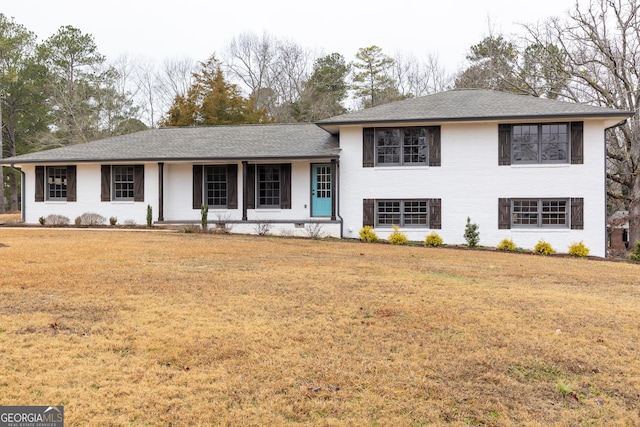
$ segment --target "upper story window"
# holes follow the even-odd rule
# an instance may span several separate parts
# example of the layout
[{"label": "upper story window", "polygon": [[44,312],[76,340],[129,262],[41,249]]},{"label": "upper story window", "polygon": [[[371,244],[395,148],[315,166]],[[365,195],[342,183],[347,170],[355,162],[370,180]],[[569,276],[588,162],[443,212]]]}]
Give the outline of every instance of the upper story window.
[{"label": "upper story window", "polygon": [[584,163],[583,146],[583,122],[573,122],[569,123],[542,123],[520,124],[499,124],[499,165],[524,164],[580,164]]},{"label": "upper story window", "polygon": [[568,163],[569,155],[569,123],[559,123],[557,124],[519,125],[514,125],[512,129],[512,161],[514,164],[519,163]]},{"label": "upper story window", "polygon": [[440,166],[440,126],[430,126],[429,127],[367,128],[363,129],[363,167],[386,166]]},{"label": "upper story window", "polygon": [[427,128],[382,128],[375,131],[376,156],[376,165],[427,165],[428,143]]},{"label": "upper story window", "polygon": [[47,167],[47,200],[67,200],[67,167]]}]

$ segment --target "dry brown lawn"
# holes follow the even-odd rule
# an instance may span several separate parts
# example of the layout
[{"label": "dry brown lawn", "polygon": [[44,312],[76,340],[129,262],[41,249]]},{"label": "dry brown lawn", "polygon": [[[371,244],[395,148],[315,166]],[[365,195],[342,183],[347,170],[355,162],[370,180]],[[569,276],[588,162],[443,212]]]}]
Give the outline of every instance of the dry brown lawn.
[{"label": "dry brown lawn", "polygon": [[0,228],[0,405],[65,405],[66,426],[324,425],[328,426],[511,425],[640,425],[640,266],[634,264],[518,254],[269,237],[206,235],[164,231],[122,231]]}]

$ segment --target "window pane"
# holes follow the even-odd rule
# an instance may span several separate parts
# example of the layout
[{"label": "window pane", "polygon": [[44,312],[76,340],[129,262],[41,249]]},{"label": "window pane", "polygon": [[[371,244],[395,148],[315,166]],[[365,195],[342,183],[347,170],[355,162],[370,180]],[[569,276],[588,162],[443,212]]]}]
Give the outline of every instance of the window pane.
[{"label": "window pane", "polygon": [[542,200],[542,225],[567,225],[567,201],[548,201]]},{"label": "window pane", "polygon": [[427,130],[423,127],[418,129],[405,129],[403,143],[404,141],[404,163],[423,164],[427,163],[427,151],[428,147]]},{"label": "window pane", "polygon": [[227,173],[226,166],[206,166],[206,182],[205,186],[206,196],[206,201],[208,206],[227,207]]},{"label": "window pane", "polygon": [[114,200],[134,200],[134,166],[113,166],[114,192]]},{"label": "window pane", "polygon": [[517,125],[513,127],[512,156],[512,160],[515,162],[523,162],[532,163],[538,161],[538,125]]},{"label": "window pane", "polygon": [[48,177],[47,181],[48,195],[48,200],[66,200],[67,194],[67,179],[66,168],[56,167],[48,167],[47,170]]},{"label": "window pane", "polygon": [[378,224],[383,225],[401,225],[400,218],[401,220],[400,209],[400,201],[378,201],[377,212]]},{"label": "window pane", "polygon": [[427,221],[428,209],[426,200],[420,200],[416,201],[404,201],[404,225],[426,225]]},{"label": "window pane", "polygon": [[258,206],[263,207],[280,207],[280,167],[277,165],[259,165],[258,170]]},{"label": "window pane", "polygon": [[567,124],[550,124],[550,125],[541,125],[541,161],[547,161],[551,162],[556,161],[566,161],[568,157],[567,155],[568,149],[568,128]]},{"label": "window pane", "polygon": [[512,221],[513,225],[531,225],[538,226],[538,200],[515,200],[513,202]]},{"label": "window pane", "polygon": [[400,133],[400,129],[376,129],[377,153],[377,162],[380,164],[400,164],[401,142]]}]

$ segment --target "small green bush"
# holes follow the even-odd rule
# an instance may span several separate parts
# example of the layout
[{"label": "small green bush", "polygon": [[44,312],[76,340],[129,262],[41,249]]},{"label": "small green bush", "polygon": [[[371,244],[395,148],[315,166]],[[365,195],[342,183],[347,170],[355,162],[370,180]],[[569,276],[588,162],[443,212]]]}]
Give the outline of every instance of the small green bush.
[{"label": "small green bush", "polygon": [[146,217],[147,227],[152,227],[153,221],[152,212],[152,208],[150,204],[147,207],[147,213]]},{"label": "small green bush", "polygon": [[512,239],[505,238],[497,245],[496,249],[502,251],[507,251],[514,252],[518,249]]},{"label": "small green bush", "polygon": [[442,246],[443,244],[443,240],[441,236],[435,232],[432,232],[426,236],[424,243],[425,246],[436,247]]},{"label": "small green bush", "polygon": [[208,209],[209,211],[208,205],[201,205],[201,226],[203,231],[206,231],[208,226]]},{"label": "small green bush", "polygon": [[480,239],[479,236],[478,225],[470,222],[470,218],[468,216],[467,221],[465,228],[464,237],[469,247],[474,248],[478,245]]},{"label": "small green bush", "polygon": [[634,245],[634,249],[632,253],[630,253],[629,258],[634,261],[640,262],[640,240],[637,240]]},{"label": "small green bush", "polygon": [[374,243],[379,241],[379,239],[372,226],[365,226],[360,230],[359,234],[360,240],[364,242],[370,243]]},{"label": "small green bush", "polygon": [[585,246],[585,244],[581,241],[576,243],[572,243],[569,247],[569,251],[568,251],[570,255],[580,257],[587,257],[590,251],[589,248]]},{"label": "small green bush", "polygon": [[389,236],[388,241],[390,244],[399,245],[403,245],[407,244],[408,240],[406,235],[403,233],[399,231],[399,226],[395,225],[393,225],[393,231]]},{"label": "small green bush", "polygon": [[533,252],[534,254],[545,255],[551,255],[555,253],[555,251],[551,245],[550,243],[543,241],[545,240],[540,240],[535,246]]},{"label": "small green bush", "polygon": [[41,218],[40,216],[38,220],[40,224],[41,225],[45,225],[46,221],[45,217],[41,216]]},{"label": "small green bush", "polygon": [[109,219],[109,222],[111,226],[115,226],[117,223],[117,217],[113,216],[112,215]]}]

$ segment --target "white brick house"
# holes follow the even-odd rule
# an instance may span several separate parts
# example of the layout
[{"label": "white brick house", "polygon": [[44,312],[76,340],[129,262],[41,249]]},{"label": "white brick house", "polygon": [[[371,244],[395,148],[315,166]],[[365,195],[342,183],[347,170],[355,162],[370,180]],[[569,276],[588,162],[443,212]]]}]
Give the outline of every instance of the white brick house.
[{"label": "white brick house", "polygon": [[280,230],[304,235],[304,224],[320,223],[324,233],[335,237],[356,238],[363,225],[373,225],[381,238],[387,238],[394,223],[413,240],[422,241],[433,229],[449,244],[461,244],[467,217],[480,226],[480,245],[495,246],[506,236],[522,248],[532,248],[541,238],[563,253],[572,242],[583,241],[595,256],[606,256],[605,129],[617,125],[631,116],[631,112],[483,90],[457,90],[393,103],[320,121],[316,124],[288,124],[156,129],[2,160],[23,171],[23,216],[26,223],[37,223],[39,218],[58,213],[72,219],[88,211],[145,224],[147,206],[151,205],[155,223],[187,223],[200,221],[200,206],[209,205],[209,220],[233,223],[233,232],[255,232],[256,225],[269,220],[275,234]]}]

